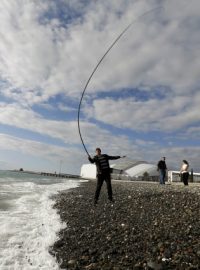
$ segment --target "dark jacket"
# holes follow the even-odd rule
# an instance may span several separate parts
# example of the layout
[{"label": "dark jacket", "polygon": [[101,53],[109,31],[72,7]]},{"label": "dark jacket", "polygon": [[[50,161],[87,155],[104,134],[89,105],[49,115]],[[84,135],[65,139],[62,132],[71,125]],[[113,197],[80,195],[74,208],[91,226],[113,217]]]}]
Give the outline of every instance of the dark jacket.
[{"label": "dark jacket", "polygon": [[158,170],[166,170],[167,168],[166,164],[164,160],[160,160],[158,163],[157,168],[158,166]]},{"label": "dark jacket", "polygon": [[121,157],[119,156],[110,156],[106,154],[100,154],[102,155],[97,155],[92,158],[90,157],[88,157],[88,159],[91,163],[95,163],[97,168],[97,174],[101,174],[110,173],[110,171],[109,160],[113,160],[118,159]]}]

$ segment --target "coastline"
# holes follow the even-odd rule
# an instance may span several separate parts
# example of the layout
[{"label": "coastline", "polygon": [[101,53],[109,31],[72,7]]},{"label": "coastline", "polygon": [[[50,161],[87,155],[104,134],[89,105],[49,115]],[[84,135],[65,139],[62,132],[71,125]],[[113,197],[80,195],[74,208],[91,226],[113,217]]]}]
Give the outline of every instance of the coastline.
[{"label": "coastline", "polygon": [[59,235],[59,239],[51,248],[50,253],[55,256],[60,265],[60,269],[73,269],[80,270],[84,269],[107,270],[111,269],[115,270],[142,269],[199,269],[200,265],[200,223],[199,219],[200,211],[200,185],[195,185],[191,184],[187,187],[180,184],[176,184],[161,186],[157,183],[139,182],[126,182],[112,181],[115,203],[111,204],[107,199],[106,184],[103,185],[97,206],[93,206],[93,198],[95,190],[96,182],[92,181],[81,183],[80,187],[64,192],[60,192],[56,197],[55,207],[60,215],[62,222],[66,223],[66,228],[60,231]]}]

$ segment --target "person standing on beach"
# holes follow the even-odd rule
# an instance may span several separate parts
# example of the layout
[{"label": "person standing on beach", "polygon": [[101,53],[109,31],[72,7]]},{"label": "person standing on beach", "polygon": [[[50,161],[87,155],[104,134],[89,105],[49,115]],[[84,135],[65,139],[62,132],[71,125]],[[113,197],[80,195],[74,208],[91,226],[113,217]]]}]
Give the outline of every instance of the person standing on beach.
[{"label": "person standing on beach", "polygon": [[158,162],[157,167],[158,172],[159,170],[160,178],[160,184],[165,184],[165,180],[167,168],[165,160],[166,158],[164,157]]},{"label": "person standing on beach", "polygon": [[101,154],[101,150],[100,148],[96,148],[96,154],[92,159],[89,155],[88,158],[88,159],[91,163],[95,163],[96,164],[97,172],[97,183],[94,200],[94,204],[97,204],[101,189],[102,186],[105,179],[105,181],[107,186],[108,198],[112,203],[113,201],[113,196],[112,191],[111,180],[110,171],[109,160],[115,160],[123,157],[119,156],[110,156],[106,154]]},{"label": "person standing on beach", "polygon": [[188,185],[189,171],[188,173],[189,167],[189,163],[185,160],[184,159],[180,170],[180,175],[182,182],[183,180],[184,185]]}]

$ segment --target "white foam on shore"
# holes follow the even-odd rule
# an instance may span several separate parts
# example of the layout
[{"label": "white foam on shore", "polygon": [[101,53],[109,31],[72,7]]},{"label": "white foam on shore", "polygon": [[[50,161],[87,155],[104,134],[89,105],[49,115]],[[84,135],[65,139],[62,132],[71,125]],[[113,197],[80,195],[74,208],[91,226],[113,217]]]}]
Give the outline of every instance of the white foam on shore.
[{"label": "white foam on shore", "polygon": [[49,253],[49,248],[57,239],[57,233],[66,225],[61,223],[60,218],[55,209],[52,208],[54,201],[51,196],[62,190],[76,187],[79,185],[79,181],[69,180],[65,182],[48,185],[41,185],[30,182],[25,182],[13,183],[9,185],[3,185],[2,188],[3,196],[11,194],[15,194],[12,199],[8,201],[10,206],[8,209],[0,210],[0,269],[3,270],[58,270],[59,266],[54,258]]}]

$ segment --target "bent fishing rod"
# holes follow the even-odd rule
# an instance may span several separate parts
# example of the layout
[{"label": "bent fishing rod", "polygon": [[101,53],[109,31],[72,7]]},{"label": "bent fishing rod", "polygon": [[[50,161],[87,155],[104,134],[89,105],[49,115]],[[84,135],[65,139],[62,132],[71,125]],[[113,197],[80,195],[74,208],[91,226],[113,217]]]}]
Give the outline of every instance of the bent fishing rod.
[{"label": "bent fishing rod", "polygon": [[161,6],[158,7],[154,8],[146,12],[141,15],[136,19],[129,24],[117,37],[114,41],[108,48],[95,67],[92,72],[87,81],[82,93],[78,108],[78,130],[81,141],[84,149],[88,156],[90,156],[88,152],[82,137],[80,126],[80,114],[82,102],[84,95],[89,84],[94,74],[102,62],[103,60],[110,51],[119,40],[127,31],[129,28],[143,17],[147,15],[147,14],[152,12],[158,9],[164,8]]}]

